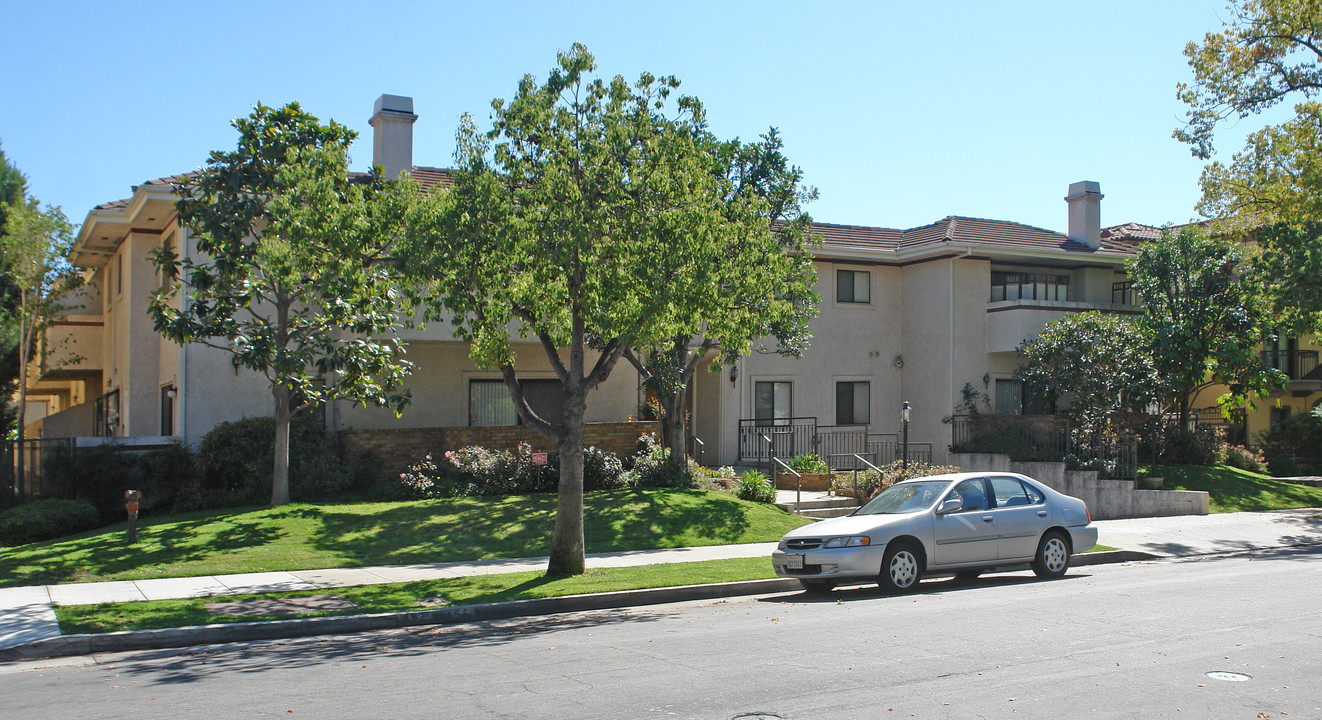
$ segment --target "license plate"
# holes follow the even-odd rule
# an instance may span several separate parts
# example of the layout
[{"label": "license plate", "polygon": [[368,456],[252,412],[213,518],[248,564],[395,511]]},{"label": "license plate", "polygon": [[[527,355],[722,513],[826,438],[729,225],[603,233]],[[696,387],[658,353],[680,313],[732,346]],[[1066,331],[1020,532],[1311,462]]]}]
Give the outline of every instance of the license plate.
[{"label": "license plate", "polygon": [[804,555],[787,555],[787,563],[786,567],[791,570],[802,570],[804,566]]}]

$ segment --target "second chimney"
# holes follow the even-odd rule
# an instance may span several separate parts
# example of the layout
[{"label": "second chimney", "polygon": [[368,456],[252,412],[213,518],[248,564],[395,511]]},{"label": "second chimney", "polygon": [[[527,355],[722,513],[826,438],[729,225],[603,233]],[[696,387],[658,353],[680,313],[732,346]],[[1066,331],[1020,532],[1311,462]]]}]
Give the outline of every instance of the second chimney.
[{"label": "second chimney", "polygon": [[400,173],[412,170],[413,126],[418,117],[413,111],[413,101],[411,97],[382,94],[376,102],[373,115],[369,121],[374,130],[373,153],[373,164],[383,166],[385,176],[390,179],[396,179]]},{"label": "second chimney", "polygon": [[1068,205],[1068,239],[1077,242],[1085,244],[1095,249],[1100,247],[1100,232],[1101,228],[1100,203],[1103,197],[1098,181],[1080,181],[1069,185],[1068,195],[1064,198]]}]

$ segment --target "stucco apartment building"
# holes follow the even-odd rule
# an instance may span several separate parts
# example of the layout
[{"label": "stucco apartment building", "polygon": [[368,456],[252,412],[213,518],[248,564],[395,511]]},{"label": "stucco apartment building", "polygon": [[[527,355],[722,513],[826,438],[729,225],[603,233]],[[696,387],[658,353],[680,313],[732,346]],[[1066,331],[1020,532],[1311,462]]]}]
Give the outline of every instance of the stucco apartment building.
[{"label": "stucco apartment building", "polygon": [[[906,230],[818,223],[822,246],[815,254],[821,305],[810,348],[801,360],[756,353],[717,373],[699,372],[691,392],[693,447],[707,464],[739,464],[757,456],[767,426],[851,427],[875,436],[900,433],[900,404],[910,403],[909,437],[930,444],[934,461],[944,461],[952,431],[941,419],[955,412],[966,384],[989,396],[996,412],[1023,412],[1022,390],[1012,376],[1019,344],[1048,322],[1081,310],[1139,313],[1123,265],[1156,230],[1143,225],[1101,227],[1101,192],[1096,182],[1071,183],[1065,198],[1068,234],[1005,221],[957,217]],[[90,273],[82,309],[66,317],[57,330],[71,336],[79,361],[46,374],[31,394],[29,437],[111,437],[152,445],[172,438],[194,444],[218,422],[272,413],[272,400],[263,378],[233,364],[230,354],[200,345],[178,346],[158,336],[147,313],[149,294],[163,282],[148,259],[151,250],[164,246],[190,256],[198,252],[187,230],[178,224],[172,188],[178,176],[147,181],[133,188],[131,197],[93,207],[80,229],[70,260]],[[479,369],[469,360],[467,347],[438,326],[404,335],[417,370],[409,381],[414,402],[399,419],[388,411],[331,403],[324,416],[330,429],[364,431],[415,428],[464,428],[511,425],[518,422],[496,372]],[[373,158],[391,177],[404,170],[429,187],[444,182],[445,169],[414,165],[412,154],[414,115],[411,98],[382,95],[372,114]],[[589,397],[589,423],[619,423],[638,418],[642,396],[636,371],[621,362],[607,382]],[[530,344],[519,351],[519,373],[545,408],[554,407],[556,380],[539,347]],[[1322,399],[1322,382],[1283,393],[1280,399],[1301,410]],[[779,432],[778,455],[814,450],[809,435]]]}]

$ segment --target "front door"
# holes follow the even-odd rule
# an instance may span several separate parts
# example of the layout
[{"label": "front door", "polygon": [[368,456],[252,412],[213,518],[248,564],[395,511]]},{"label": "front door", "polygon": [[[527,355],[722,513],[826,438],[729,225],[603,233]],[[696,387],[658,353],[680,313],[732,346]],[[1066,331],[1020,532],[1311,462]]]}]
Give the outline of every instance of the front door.
[{"label": "front door", "polygon": [[990,510],[985,478],[975,478],[959,482],[945,499],[959,497],[964,504],[960,511],[936,516],[934,523],[935,549],[933,564],[942,566],[966,563],[993,561],[997,559],[998,536],[995,517]]}]

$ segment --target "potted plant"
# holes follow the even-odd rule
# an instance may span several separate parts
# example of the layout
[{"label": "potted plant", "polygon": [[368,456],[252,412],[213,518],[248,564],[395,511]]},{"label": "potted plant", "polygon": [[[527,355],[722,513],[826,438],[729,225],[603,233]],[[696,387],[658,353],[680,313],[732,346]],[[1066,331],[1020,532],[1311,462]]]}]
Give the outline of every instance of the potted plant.
[{"label": "potted plant", "polygon": [[791,459],[787,465],[801,476],[797,479],[793,474],[786,472],[776,473],[776,488],[781,489],[799,489],[815,491],[826,491],[830,489],[831,477],[830,469],[826,462],[814,454],[802,454]]}]

